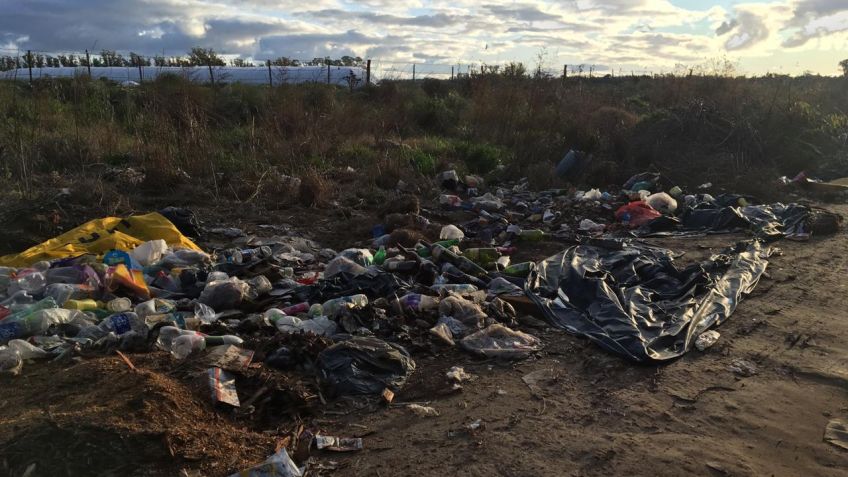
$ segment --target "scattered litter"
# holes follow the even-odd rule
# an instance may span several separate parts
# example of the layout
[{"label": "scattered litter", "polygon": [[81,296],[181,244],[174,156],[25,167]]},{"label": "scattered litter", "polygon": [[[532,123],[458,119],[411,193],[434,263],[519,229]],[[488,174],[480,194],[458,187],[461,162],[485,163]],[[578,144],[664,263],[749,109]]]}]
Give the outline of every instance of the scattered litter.
[{"label": "scattered litter", "polygon": [[303,477],[303,471],[296,466],[289,456],[284,447],[277,452],[262,463],[250,468],[230,475],[229,477]]},{"label": "scattered litter", "polygon": [[415,363],[403,348],[372,337],[355,337],[330,346],[320,353],[317,364],[323,381],[337,394],[344,395],[369,394],[380,394],[385,388],[400,389],[415,369]]},{"label": "scattered litter", "polygon": [[237,407],[241,406],[239,400],[236,390],[235,381],[235,377],[220,368],[214,367],[207,370],[212,397],[215,402],[222,402]]},{"label": "scattered litter", "polygon": [[465,371],[463,367],[454,366],[446,373],[446,377],[451,381],[459,383],[470,380],[474,377]]},{"label": "scattered litter", "polygon": [[543,386],[548,387],[549,386],[558,379],[558,373],[551,369],[541,369],[529,373],[523,376],[522,380],[534,395],[539,396],[543,393]]},{"label": "scattered litter", "polygon": [[712,346],[717,342],[720,336],[720,333],[714,330],[710,330],[703,333],[698,336],[695,342],[695,346],[699,351],[703,351]]},{"label": "scattered litter", "polygon": [[409,404],[405,407],[419,417],[437,417],[441,414],[437,410],[431,407],[419,405],[420,404]]},{"label": "scattered litter", "polygon": [[842,419],[832,419],[827,424],[824,433],[824,440],[830,444],[843,449],[848,450],[848,422]]},{"label": "scattered litter", "polygon": [[745,377],[749,377],[757,374],[757,368],[755,364],[745,359],[739,358],[735,358],[732,362],[728,369],[734,373],[740,376]]},{"label": "scattered litter", "polygon": [[461,343],[464,348],[475,353],[488,357],[512,359],[520,359],[541,349],[541,341],[534,336],[518,331],[513,330],[501,324],[493,324],[462,339]]},{"label": "scattered litter", "polygon": [[363,440],[360,438],[344,438],[320,435],[315,435],[315,441],[316,447],[320,450],[325,450],[337,452],[348,452],[363,450]]}]

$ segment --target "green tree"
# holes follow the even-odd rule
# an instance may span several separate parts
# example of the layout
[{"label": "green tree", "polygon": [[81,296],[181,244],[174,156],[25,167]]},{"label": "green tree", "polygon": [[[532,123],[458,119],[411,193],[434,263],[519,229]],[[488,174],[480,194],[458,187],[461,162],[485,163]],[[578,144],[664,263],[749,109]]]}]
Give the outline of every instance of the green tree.
[{"label": "green tree", "polygon": [[225,66],[226,62],[221,58],[218,55],[212,48],[193,47],[189,53],[188,61],[191,66]]},{"label": "green tree", "polygon": [[290,66],[300,66],[300,61],[296,59],[292,59],[287,57],[279,57],[271,61],[272,65],[285,67]]},{"label": "green tree", "polygon": [[839,65],[842,69],[843,73],[843,77],[844,76],[848,77],[848,59],[847,59],[840,61]]}]

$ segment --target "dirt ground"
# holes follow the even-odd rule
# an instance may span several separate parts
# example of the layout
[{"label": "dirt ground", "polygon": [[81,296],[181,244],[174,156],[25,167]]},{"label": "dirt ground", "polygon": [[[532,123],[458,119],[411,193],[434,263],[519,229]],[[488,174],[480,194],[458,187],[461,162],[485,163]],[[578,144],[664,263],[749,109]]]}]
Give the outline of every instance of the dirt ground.
[{"label": "dirt ground", "polygon": [[[823,441],[824,426],[833,418],[848,418],[848,322],[845,275],[848,271],[845,231],[804,242],[777,241],[782,254],[773,257],[759,286],[721,327],[719,343],[704,352],[695,351],[663,366],[636,365],[606,352],[595,345],[527,318],[519,328],[542,338],[546,348],[523,362],[481,360],[462,352],[433,345],[412,350],[418,368],[394,402],[430,405],[441,415],[421,418],[403,406],[388,406],[374,399],[347,399],[323,403],[306,377],[274,383],[279,392],[259,418],[213,407],[198,373],[174,365],[164,353],[128,354],[130,365],[117,356],[94,356],[68,362],[26,364],[21,376],[2,378],[0,390],[0,474],[13,476],[106,475],[124,476],[193,475],[223,476],[262,461],[281,446],[297,447],[292,438],[302,426],[340,437],[363,437],[365,449],[351,453],[311,452],[311,475],[379,476],[408,475],[536,476],[587,475],[731,475],[735,476],[848,475],[848,452]],[[358,214],[341,207],[307,216],[287,211],[205,209],[206,217],[242,217],[242,222],[221,225],[248,227],[261,223],[286,224],[333,248],[369,238],[369,227],[356,226]],[[718,235],[684,239],[649,239],[651,243],[687,252],[681,260],[701,260],[743,237]],[[455,391],[443,376],[452,366],[462,366],[474,378]],[[243,402],[269,378],[253,367],[249,381],[238,388]],[[728,369],[737,358],[755,363],[756,373],[744,377]],[[539,260],[561,249],[561,244],[546,243],[533,250]],[[848,205],[827,205],[832,210],[848,217]]]}]

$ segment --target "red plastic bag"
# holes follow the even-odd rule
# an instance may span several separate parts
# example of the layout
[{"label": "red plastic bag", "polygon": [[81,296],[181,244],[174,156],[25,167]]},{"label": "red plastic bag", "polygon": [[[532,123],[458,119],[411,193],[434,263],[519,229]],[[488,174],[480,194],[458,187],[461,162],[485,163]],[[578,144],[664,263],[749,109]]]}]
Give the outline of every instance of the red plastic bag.
[{"label": "red plastic bag", "polygon": [[626,221],[631,228],[639,227],[661,216],[660,212],[654,209],[644,201],[634,201],[619,208],[615,213],[615,218],[622,222]]}]

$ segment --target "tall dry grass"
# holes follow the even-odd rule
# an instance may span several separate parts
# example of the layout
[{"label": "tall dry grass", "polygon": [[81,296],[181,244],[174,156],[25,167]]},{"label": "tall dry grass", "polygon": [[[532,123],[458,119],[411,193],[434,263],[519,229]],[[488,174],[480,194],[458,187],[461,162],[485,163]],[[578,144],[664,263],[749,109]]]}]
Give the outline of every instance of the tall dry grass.
[{"label": "tall dry grass", "polygon": [[378,187],[392,187],[403,167],[427,175],[449,164],[471,172],[486,173],[501,166],[501,177],[530,173],[552,183],[550,170],[570,147],[592,152],[595,162],[578,181],[597,184],[616,183],[632,173],[647,169],[663,172],[682,185],[694,185],[706,181],[753,189],[751,177],[768,178],[805,169],[827,176],[848,175],[846,144],[848,137],[848,81],[841,78],[771,76],[762,78],[692,77],[649,77],[545,79],[486,74],[449,81],[385,82],[367,89],[350,91],[321,84],[288,85],[272,88],[243,85],[201,85],[166,76],[132,89],[83,77],[24,84],[0,82],[0,174],[21,191],[31,189],[42,174],[97,174],[114,167],[143,169],[147,179],[138,187],[172,189],[186,183],[204,184],[213,195],[252,196],[249,191],[273,174],[305,175],[314,183],[329,169],[348,166],[374,173]]}]

